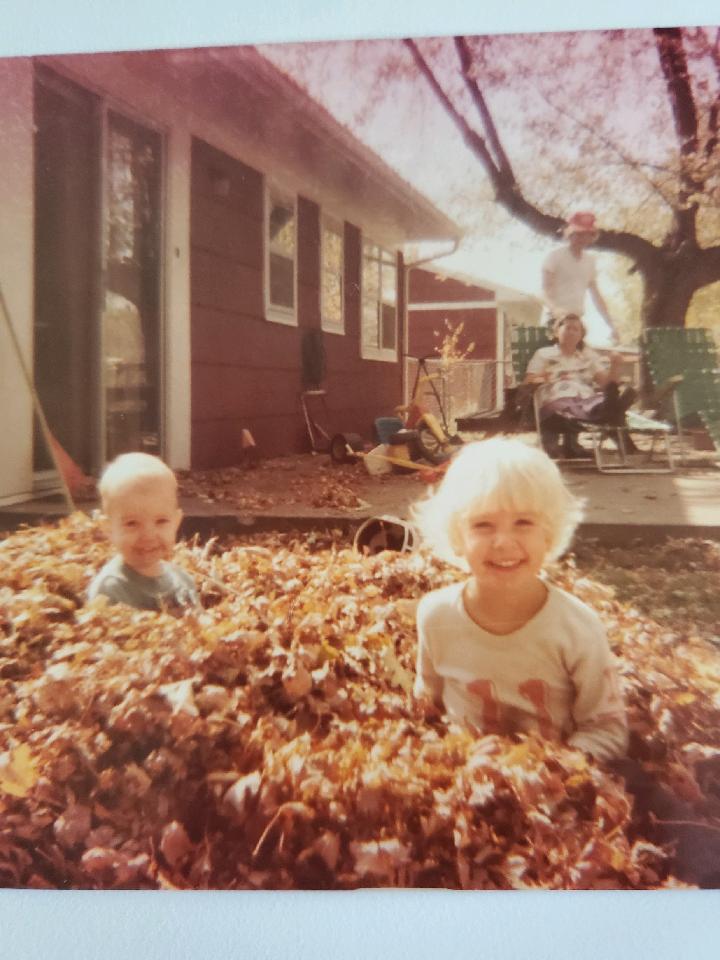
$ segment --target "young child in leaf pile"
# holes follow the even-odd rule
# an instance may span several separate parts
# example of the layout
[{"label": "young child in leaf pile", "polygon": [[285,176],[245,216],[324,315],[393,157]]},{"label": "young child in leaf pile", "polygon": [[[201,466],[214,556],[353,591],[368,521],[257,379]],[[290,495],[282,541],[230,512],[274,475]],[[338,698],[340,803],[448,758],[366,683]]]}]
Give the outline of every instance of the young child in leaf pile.
[{"label": "young child in leaf pile", "polygon": [[415,521],[437,554],[468,569],[468,579],[432,592],[421,599],[417,613],[418,647],[415,695],[440,707],[451,717],[481,733],[533,732],[582,750],[603,761],[623,755],[629,736],[616,666],[600,619],[587,605],[543,579],[543,565],[561,554],[569,543],[581,515],[580,504],[567,490],[557,467],[545,453],[518,440],[497,438],[466,445],[452,462],[434,496],[415,507]]},{"label": "young child in leaf pile", "polygon": [[420,601],[417,616],[419,642],[415,694],[480,733],[538,732],[542,736],[585,751],[622,778],[633,799],[633,821],[641,826],[642,835],[666,846],[671,856],[668,869],[679,879],[706,888],[720,888],[720,834],[715,826],[703,821],[704,800],[691,801],[657,780],[649,767],[627,755],[628,731],[617,671],[600,619],[586,605],[543,579],[543,563],[563,553],[580,518],[580,504],[567,490],[556,465],[544,452],[513,439],[491,439],[463,447],[434,495],[416,507],[414,519],[438,555],[462,565],[470,572],[466,581],[431,592]]},{"label": "young child in leaf pile", "polygon": [[114,603],[121,603],[143,610],[167,610],[174,612],[199,603],[193,578],[186,572],[169,562],[182,516],[177,497],[177,481],[171,469],[157,457],[138,452],[119,455],[105,470],[99,484],[105,528],[117,553],[105,565],[93,580],[88,591],[89,600],[101,594]]}]

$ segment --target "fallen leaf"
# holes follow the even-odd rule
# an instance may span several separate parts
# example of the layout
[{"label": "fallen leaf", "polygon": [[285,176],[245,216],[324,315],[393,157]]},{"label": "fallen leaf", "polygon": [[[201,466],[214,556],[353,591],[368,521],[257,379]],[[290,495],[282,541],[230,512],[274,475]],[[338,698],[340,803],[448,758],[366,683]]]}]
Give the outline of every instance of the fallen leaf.
[{"label": "fallen leaf", "polygon": [[0,754],[0,790],[15,797],[25,797],[36,783],[39,776],[36,765],[29,747],[25,744],[21,744],[10,751]]},{"label": "fallen leaf", "polygon": [[177,821],[172,821],[163,830],[159,846],[160,851],[170,867],[176,867],[192,850],[192,844],[183,825]]}]

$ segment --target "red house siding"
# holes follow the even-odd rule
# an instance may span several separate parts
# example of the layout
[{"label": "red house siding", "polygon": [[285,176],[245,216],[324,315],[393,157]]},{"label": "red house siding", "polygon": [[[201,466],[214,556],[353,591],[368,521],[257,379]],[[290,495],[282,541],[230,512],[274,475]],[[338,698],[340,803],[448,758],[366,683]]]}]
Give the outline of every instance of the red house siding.
[{"label": "red house siding", "polygon": [[[402,402],[402,366],[400,362],[395,363],[362,359],[360,338],[362,234],[355,226],[346,223],[344,231],[345,266],[344,301],[345,333],[340,335],[325,332],[323,336],[326,360],[326,387],[331,429],[358,433],[369,442],[373,437],[373,424],[376,417],[393,414],[394,408]],[[399,300],[396,332],[399,358],[402,343],[401,324],[402,304]],[[398,273],[399,297],[402,292],[402,266]]]},{"label": "red house siding", "polygon": [[[314,202],[298,196],[297,328],[265,320],[263,276],[263,175],[200,140],[194,140],[192,159],[191,240],[191,455],[194,468],[227,466],[239,462],[241,429],[250,428],[262,453],[271,456],[310,449],[299,401],[302,384],[302,338],[310,330],[320,328],[320,209]],[[360,354],[360,281],[361,233],[355,226],[345,223],[345,335],[323,333],[329,429],[357,432],[369,440],[375,416],[391,413],[402,397],[401,364],[363,360]],[[398,346],[402,337],[398,321]]]},{"label": "red house siding", "polygon": [[192,158],[191,233],[191,455],[194,468],[230,465],[239,461],[241,429],[249,428],[264,451],[280,452],[293,449],[300,439],[296,411],[299,382],[299,330],[264,320],[263,259],[263,179],[261,174],[201,141],[194,140]]}]

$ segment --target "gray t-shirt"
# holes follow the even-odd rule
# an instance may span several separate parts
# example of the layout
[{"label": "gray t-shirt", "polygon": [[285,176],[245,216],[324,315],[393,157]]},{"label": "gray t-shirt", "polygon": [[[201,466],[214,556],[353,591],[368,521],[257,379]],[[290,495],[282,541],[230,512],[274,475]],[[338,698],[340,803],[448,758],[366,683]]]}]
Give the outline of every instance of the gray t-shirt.
[{"label": "gray t-shirt", "polygon": [[124,563],[120,554],[108,561],[93,580],[88,590],[88,600],[100,595],[107,596],[112,603],[122,603],[139,609],[156,611],[167,609],[171,611],[185,607],[198,605],[198,597],[196,587],[192,577],[187,572],[172,564],[163,561],[163,570],[158,577],[148,577],[139,573]]}]

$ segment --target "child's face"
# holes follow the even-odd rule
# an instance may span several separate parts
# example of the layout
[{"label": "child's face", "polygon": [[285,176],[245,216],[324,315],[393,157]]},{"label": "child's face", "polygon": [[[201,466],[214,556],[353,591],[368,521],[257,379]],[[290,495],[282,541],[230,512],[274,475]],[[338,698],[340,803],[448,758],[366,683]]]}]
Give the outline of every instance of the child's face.
[{"label": "child's face", "polygon": [[472,510],[461,519],[460,532],[462,554],[479,586],[499,592],[520,590],[536,579],[542,567],[550,545],[550,539],[537,514],[506,510],[488,511]]},{"label": "child's face", "polygon": [[183,514],[177,505],[175,489],[171,483],[156,483],[134,487],[113,496],[107,508],[108,532],[111,541],[127,565],[142,575],[156,577],[162,572],[162,561],[171,558],[177,530]]}]

